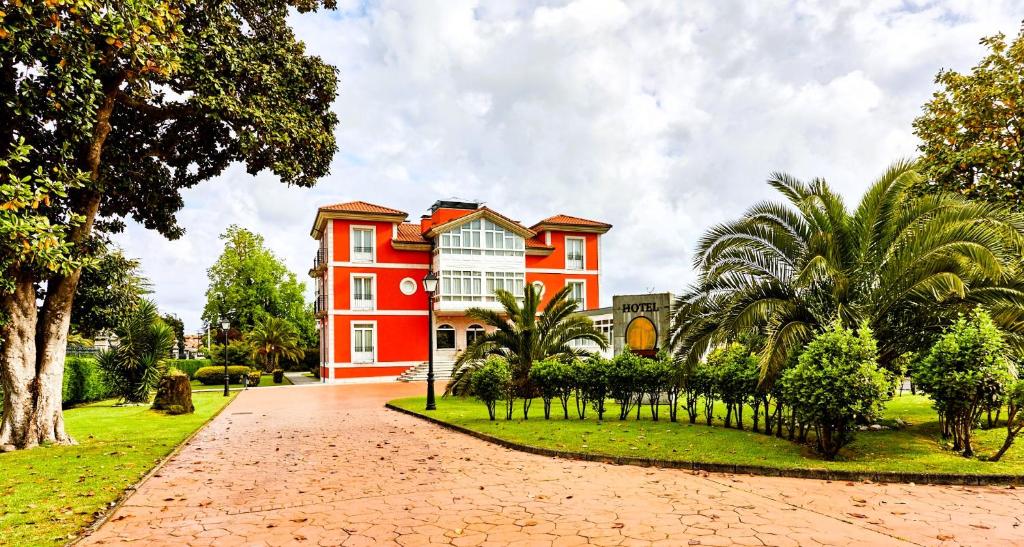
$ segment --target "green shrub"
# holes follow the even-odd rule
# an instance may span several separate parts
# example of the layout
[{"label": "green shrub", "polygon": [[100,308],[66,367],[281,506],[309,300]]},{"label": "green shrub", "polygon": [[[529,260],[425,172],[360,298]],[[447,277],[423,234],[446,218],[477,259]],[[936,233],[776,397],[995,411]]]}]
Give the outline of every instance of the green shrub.
[{"label": "green shrub", "polygon": [[642,406],[643,396],[647,397],[652,418],[655,422],[659,420],[659,407],[662,394],[670,389],[670,377],[673,371],[670,361],[661,358],[657,359],[643,358],[638,369],[637,386],[638,395],[637,406],[637,418],[639,419],[640,410]]},{"label": "green shrub", "polygon": [[139,403],[148,401],[151,392],[156,386],[165,371],[164,361],[174,344],[174,330],[160,319],[155,303],[143,299],[126,319],[114,331],[119,341],[109,350],[100,353],[97,357],[97,362],[104,375],[104,382],[122,402]]},{"label": "green shrub", "polygon": [[568,420],[568,400],[572,392],[572,387],[570,367],[564,363],[555,359],[548,359],[533,364],[530,373],[530,379],[535,386],[544,403],[544,411],[545,419],[550,419],[551,400],[557,398],[561,401],[564,415]]},{"label": "green shrub", "polygon": [[593,356],[582,362],[582,365],[577,370],[578,376],[576,381],[583,393],[584,397],[598,414],[598,420],[602,420],[606,409],[605,404],[606,400],[609,395],[609,382],[608,378],[611,362],[598,356]]},{"label": "green shrub", "polygon": [[212,360],[207,359],[170,359],[165,361],[165,366],[169,369],[174,368],[186,374],[190,380],[195,379],[195,372],[202,367],[213,366]]},{"label": "green shrub", "polygon": [[635,404],[639,408],[642,401],[643,391],[640,385],[640,372],[644,358],[626,349],[606,364],[606,376],[608,395],[620,404],[619,420],[625,420]]},{"label": "green shrub", "polygon": [[262,375],[261,371],[257,369],[258,370],[250,370],[246,376],[247,380],[247,385],[250,387],[258,387],[260,384]]},{"label": "green shrub", "polygon": [[[244,340],[231,340],[228,345],[227,354],[228,365],[233,365],[253,367],[255,364],[253,357],[253,346]],[[223,366],[225,359],[224,347],[223,344],[213,344],[210,349],[209,356],[210,356],[211,366]]]},{"label": "green shrub", "polygon": [[929,353],[916,367],[915,383],[930,396],[939,414],[945,436],[952,436],[954,450],[962,450],[964,456],[972,457],[971,433],[982,413],[993,400],[1001,400],[1005,387],[1011,379],[1007,345],[1002,334],[985,311],[977,308],[969,319],[962,316],[940,337]]},{"label": "green shrub", "polygon": [[752,400],[756,392],[760,371],[758,359],[743,345],[736,342],[727,346],[714,350],[707,358],[708,367],[713,375],[715,383],[715,390],[718,395],[719,400],[726,404],[727,411],[725,419],[725,427],[731,427],[733,415],[736,419],[736,424],[739,429],[743,429],[743,406]]},{"label": "green shrub", "polygon": [[[198,369],[193,378],[204,385],[222,385],[224,380],[224,366],[209,366]],[[251,371],[250,367],[244,366],[236,365],[228,367],[229,383],[236,384],[241,383],[243,376],[248,375]]]},{"label": "green shrub", "polygon": [[855,333],[835,323],[808,343],[794,367],[785,373],[783,387],[785,399],[789,401],[799,421],[809,424],[817,435],[817,449],[827,460],[833,460],[841,448],[853,440],[857,418],[872,420],[881,409],[883,399],[888,391],[888,382],[885,375],[877,366],[877,346],[870,331],[865,325]]},{"label": "green shrub", "polygon": [[273,379],[274,384],[282,384],[284,379],[284,371],[281,369],[276,369],[272,371]]},{"label": "green shrub", "polygon": [[[514,400],[511,372],[507,361],[497,356],[492,356],[487,358],[485,362],[474,371],[471,380],[472,390],[476,398],[485,403],[491,421],[496,420],[496,404],[499,399]],[[507,403],[506,419],[511,419],[511,403]]]},{"label": "green shrub", "polygon": [[63,382],[63,405],[71,405],[85,403],[104,399],[113,396],[110,390],[106,385],[101,371],[94,358],[74,357],[67,357],[65,363]]}]

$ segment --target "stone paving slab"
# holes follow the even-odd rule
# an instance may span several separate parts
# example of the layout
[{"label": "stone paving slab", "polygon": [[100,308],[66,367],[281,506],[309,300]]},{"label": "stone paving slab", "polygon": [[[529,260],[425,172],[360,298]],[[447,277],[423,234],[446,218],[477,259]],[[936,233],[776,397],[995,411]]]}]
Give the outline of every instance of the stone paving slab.
[{"label": "stone paving slab", "polygon": [[1024,504],[1019,490],[991,487],[959,487],[853,483],[701,473],[553,459],[509,450],[382,408],[388,399],[423,393],[423,384],[387,384],[319,386],[246,391],[130,498],[83,544],[90,545],[550,545],[1024,545]]}]

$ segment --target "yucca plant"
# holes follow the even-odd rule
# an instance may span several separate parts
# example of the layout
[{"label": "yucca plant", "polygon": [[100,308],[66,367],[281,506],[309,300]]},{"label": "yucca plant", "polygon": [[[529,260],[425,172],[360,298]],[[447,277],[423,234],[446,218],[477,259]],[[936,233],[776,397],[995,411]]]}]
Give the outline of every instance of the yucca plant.
[{"label": "yucca plant", "polygon": [[115,331],[118,341],[111,349],[100,353],[96,359],[104,374],[104,378],[113,395],[126,403],[143,403],[149,400],[150,393],[155,387],[164,372],[164,364],[175,341],[173,330],[160,319],[156,305],[149,300],[142,300],[136,308]]},{"label": "yucca plant", "polygon": [[713,227],[700,239],[694,263],[700,277],[694,286],[678,298],[671,334],[677,356],[692,366],[711,349],[752,333],[764,337],[760,358],[762,382],[771,382],[790,357],[837,318],[848,329],[867,323],[878,341],[879,363],[885,366],[904,352],[925,349],[958,312],[983,303],[1003,329],[1018,337],[1023,333],[1021,259],[1024,244],[1024,223],[1021,216],[995,204],[972,201],[954,194],[921,194],[922,180],[914,162],[898,161],[870,186],[855,209],[849,210],[839,195],[821,178],[806,183],[784,174],[774,174],[767,182],[785,198],[785,203],[764,202],[754,205],[740,219]]},{"label": "yucca plant", "polygon": [[529,284],[525,286],[522,303],[511,293],[503,290],[495,290],[495,297],[502,307],[502,311],[480,308],[467,309],[467,316],[492,326],[495,330],[477,338],[456,358],[451,379],[444,394],[465,394],[469,392],[472,373],[490,355],[502,356],[510,365],[513,382],[520,389],[527,384],[532,364],[549,358],[566,361],[587,355],[587,350],[569,344],[577,340],[591,340],[603,349],[607,347],[607,340],[588,317],[576,314],[579,304],[570,297],[571,290],[568,286],[554,294],[543,309],[538,313],[541,297],[537,289]]}]

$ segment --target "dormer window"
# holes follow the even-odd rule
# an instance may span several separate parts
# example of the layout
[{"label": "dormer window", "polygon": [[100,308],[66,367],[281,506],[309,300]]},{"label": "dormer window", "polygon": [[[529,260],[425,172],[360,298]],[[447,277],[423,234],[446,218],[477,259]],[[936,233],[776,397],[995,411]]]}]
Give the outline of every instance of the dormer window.
[{"label": "dormer window", "polygon": [[584,245],[585,240],[582,238],[568,237],[565,239],[566,251],[566,269],[573,270],[581,270],[585,269]]},{"label": "dormer window", "polygon": [[374,261],[374,232],[373,228],[365,227],[353,227],[351,233],[351,262],[362,262],[369,263]]},{"label": "dormer window", "polygon": [[440,238],[439,253],[446,254],[480,255],[497,256],[524,256],[525,242],[522,237],[486,219],[475,219],[441,234]]}]

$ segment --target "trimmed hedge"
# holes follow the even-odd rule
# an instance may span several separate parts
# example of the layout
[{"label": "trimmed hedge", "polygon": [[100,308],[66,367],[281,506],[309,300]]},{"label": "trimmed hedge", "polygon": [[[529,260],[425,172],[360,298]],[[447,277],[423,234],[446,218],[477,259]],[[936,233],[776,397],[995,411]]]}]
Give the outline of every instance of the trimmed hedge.
[{"label": "trimmed hedge", "polygon": [[195,379],[195,374],[198,369],[214,365],[210,359],[169,359],[164,362],[168,369],[173,368],[185,373],[189,378],[190,380]]},{"label": "trimmed hedge", "polygon": [[[222,385],[224,378],[224,366],[207,366],[198,369],[194,375],[194,379],[205,385]],[[233,384],[238,384],[242,382],[243,376],[248,376],[251,370],[250,367],[236,365],[228,367],[229,382]]]},{"label": "trimmed hedge", "polygon": [[62,401],[65,406],[96,401],[112,397],[111,391],[105,384],[102,372],[99,367],[95,358],[73,357],[66,357],[63,381]]}]

